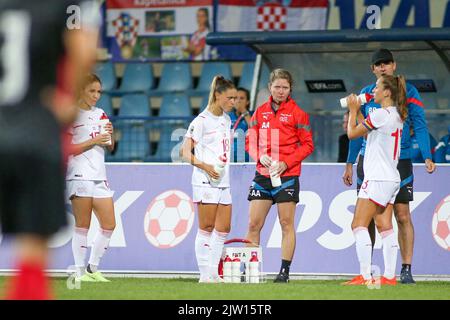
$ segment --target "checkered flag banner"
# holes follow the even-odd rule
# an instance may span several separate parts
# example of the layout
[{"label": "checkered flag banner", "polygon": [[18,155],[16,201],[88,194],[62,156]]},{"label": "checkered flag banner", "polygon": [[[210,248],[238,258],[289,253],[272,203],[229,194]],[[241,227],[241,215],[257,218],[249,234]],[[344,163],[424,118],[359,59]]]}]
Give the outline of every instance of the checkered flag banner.
[{"label": "checkered flag banner", "polygon": [[116,40],[119,46],[123,47],[127,45],[134,47],[137,39],[138,32],[139,20],[133,18],[130,14],[126,13],[121,13],[119,17],[112,21],[112,24],[115,30],[115,34]]},{"label": "checkered flag banner", "polygon": [[279,31],[286,30],[287,12],[287,8],[280,5],[276,3],[269,3],[264,5],[257,8],[257,31]]}]

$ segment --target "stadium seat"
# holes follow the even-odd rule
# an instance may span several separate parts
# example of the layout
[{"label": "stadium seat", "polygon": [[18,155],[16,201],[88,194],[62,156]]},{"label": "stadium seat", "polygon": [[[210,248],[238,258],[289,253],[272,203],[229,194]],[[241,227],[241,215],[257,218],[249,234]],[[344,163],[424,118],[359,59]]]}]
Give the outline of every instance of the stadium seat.
[{"label": "stadium seat", "polygon": [[109,161],[117,161],[121,162],[138,161],[144,161],[150,153],[150,149],[149,136],[148,129],[144,125],[140,124],[141,125],[129,125],[121,129],[121,137],[118,142],[117,149],[116,153],[112,156],[108,156],[107,159]]},{"label": "stadium seat", "polygon": [[148,96],[143,94],[129,94],[123,96],[121,100],[119,111],[119,116],[131,116],[150,117],[150,108]]},{"label": "stadium seat", "polygon": [[186,125],[181,123],[178,124],[164,125],[161,131],[160,136],[159,142],[154,155],[147,157],[146,160],[154,162],[180,162],[179,152],[183,138],[186,132]]},{"label": "stadium seat", "polygon": [[114,112],[111,98],[109,95],[104,93],[105,94],[102,94],[100,98],[97,102],[97,107],[103,109],[109,117],[110,117],[114,116]]},{"label": "stadium seat", "polygon": [[188,117],[192,115],[192,110],[190,104],[189,99],[186,95],[182,94],[165,94],[163,98],[160,109],[159,116],[164,117],[168,117],[175,116],[179,117],[184,116]]},{"label": "stadium seat", "polygon": [[209,98],[209,93],[204,95],[203,95],[201,102],[199,113],[203,112],[206,108],[208,104]]},{"label": "stadium seat", "polygon": [[165,63],[163,67],[159,84],[156,90],[150,90],[150,94],[158,95],[168,93],[181,92],[192,89],[192,84],[193,84],[191,71],[189,63]]},{"label": "stadium seat", "polygon": [[114,66],[115,65],[111,62],[106,62],[102,63],[97,63],[94,69],[95,74],[99,77],[102,83],[102,90],[107,92],[110,91],[114,90],[116,87],[117,81]]},{"label": "stadium seat", "polygon": [[228,79],[232,80],[232,75],[231,68],[229,64],[225,62],[210,62],[208,63],[204,63],[201,73],[198,86],[196,88],[192,93],[197,96],[201,96],[206,93],[209,93],[211,83],[215,75],[221,75]]},{"label": "stadium seat", "polygon": [[[250,91],[251,89],[253,79],[253,75],[255,63],[253,62],[246,62],[243,67],[241,75],[239,82],[238,87],[242,87]],[[263,63],[259,82],[259,90],[263,87],[267,87],[267,85],[269,81],[270,75],[270,71],[268,67],[264,64]]]},{"label": "stadium seat", "polygon": [[153,88],[154,84],[154,77],[151,65],[148,63],[126,63],[124,74],[119,88],[112,93],[119,94],[146,92]]}]

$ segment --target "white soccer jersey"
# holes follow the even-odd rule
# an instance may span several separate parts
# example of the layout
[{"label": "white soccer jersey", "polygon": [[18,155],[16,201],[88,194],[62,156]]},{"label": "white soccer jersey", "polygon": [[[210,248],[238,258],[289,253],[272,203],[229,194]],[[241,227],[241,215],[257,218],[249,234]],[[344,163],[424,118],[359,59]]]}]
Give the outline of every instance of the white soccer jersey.
[{"label": "white soccer jersey", "polygon": [[[105,158],[105,152],[103,147],[96,145],[94,147],[78,155],[69,157],[68,168],[66,178],[66,180],[88,180],[103,181],[107,180],[104,158]],[[92,107],[91,110],[84,110],[80,109],[77,119],[69,131],[73,135],[72,140],[72,144],[79,144],[91,139],[100,134],[101,127],[99,121],[99,120],[108,119],[106,114],[101,108]]]},{"label": "white soccer jersey", "polygon": [[363,167],[365,180],[384,181],[391,181],[400,182],[400,176],[397,168],[400,152],[400,146],[403,127],[403,123],[397,111],[396,107],[388,107],[374,110],[365,120],[363,124],[370,131],[367,138]]},{"label": "white soccer jersey", "polygon": [[[229,116],[225,113],[220,116],[215,116],[206,109],[196,117],[191,123],[185,136],[193,139],[196,143],[194,150],[195,157],[201,161],[214,166],[215,164],[219,162],[219,158],[224,156],[227,160],[220,183],[213,187],[225,188],[230,186],[229,177],[230,150],[231,128],[231,121]],[[197,186],[206,186],[210,185],[207,173],[194,166],[192,177],[192,185]]]}]

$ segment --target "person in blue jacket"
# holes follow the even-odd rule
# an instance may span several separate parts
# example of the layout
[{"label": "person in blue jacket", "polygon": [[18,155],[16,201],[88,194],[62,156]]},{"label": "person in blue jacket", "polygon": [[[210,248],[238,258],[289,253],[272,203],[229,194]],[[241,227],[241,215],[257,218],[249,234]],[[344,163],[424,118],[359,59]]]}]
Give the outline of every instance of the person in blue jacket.
[{"label": "person in blue jacket", "polygon": [[434,150],[435,159],[436,163],[450,163],[450,126],[449,124],[448,130],[448,134],[442,137],[439,142],[436,146]]},{"label": "person in blue jacket", "polygon": [[[414,230],[410,213],[409,202],[413,200],[413,170],[411,158],[411,140],[409,132],[411,124],[414,128],[418,143],[423,159],[425,159],[425,168],[428,173],[434,172],[436,166],[432,160],[430,149],[429,133],[427,128],[423,103],[417,89],[412,85],[407,83],[407,97],[408,117],[405,121],[401,141],[401,151],[399,163],[397,168],[400,174],[401,178],[400,190],[396,198],[394,206],[394,212],[398,225],[399,236],[398,237],[402,259],[402,267],[400,277],[400,282],[404,284],[411,284],[415,283],[411,271],[414,241]],[[348,186],[352,185],[353,181],[353,166],[359,154],[357,170],[357,189],[358,193],[364,178],[363,165],[363,161],[365,149],[365,140],[350,140],[349,152],[345,171],[343,175],[343,181]],[[371,68],[377,79],[384,75],[394,75],[396,68],[396,63],[392,54],[388,49],[379,49],[372,53]],[[361,106],[361,114],[365,118],[374,110],[382,106],[376,104],[373,99]],[[373,247],[375,241],[375,224],[372,222],[369,228]],[[361,90],[361,93],[371,94],[375,86],[375,82]]]},{"label": "person in blue jacket", "polygon": [[231,126],[233,133],[233,151],[233,162],[249,162],[249,156],[245,149],[245,136],[248,129],[252,114],[249,112],[250,102],[250,94],[248,90],[244,88],[240,87],[237,90],[237,97],[235,105],[233,109],[229,114],[231,121]]}]

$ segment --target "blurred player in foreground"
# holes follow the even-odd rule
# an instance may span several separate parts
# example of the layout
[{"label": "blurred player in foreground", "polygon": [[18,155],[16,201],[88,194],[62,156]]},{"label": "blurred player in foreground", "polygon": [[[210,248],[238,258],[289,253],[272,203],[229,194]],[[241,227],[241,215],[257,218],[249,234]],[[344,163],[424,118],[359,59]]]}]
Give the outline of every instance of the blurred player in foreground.
[{"label": "blurred player in foreground", "polygon": [[[409,134],[403,134],[401,142],[401,151],[398,166],[398,170],[401,178],[400,189],[394,203],[394,212],[398,226],[398,240],[400,247],[402,258],[402,266],[400,278],[402,284],[411,284],[415,283],[412,276],[411,267],[414,243],[414,231],[410,211],[409,202],[413,200],[413,168],[411,158],[411,140]],[[407,95],[407,101],[408,117],[404,122],[404,132],[409,132],[409,127],[413,126],[415,131],[420,150],[425,161],[425,166],[428,173],[434,172],[435,168],[430,151],[429,135],[425,119],[424,106],[420,96],[416,88],[408,83],[406,84]],[[349,152],[345,171],[343,177],[344,184],[348,186],[352,185],[353,181],[353,165],[359,153],[357,169],[357,191],[359,192],[364,177],[363,166],[366,141],[361,139],[350,140]],[[377,79],[384,75],[394,75],[396,68],[396,63],[392,54],[388,49],[380,49],[373,52],[371,68]],[[360,106],[362,115],[366,117],[375,110],[382,107],[372,100]],[[375,242],[375,227],[373,221],[369,227],[369,232],[373,246]],[[372,84],[362,89],[361,93],[371,94],[376,84]]]},{"label": "blurred player in foreground", "polygon": [[372,283],[372,245],[368,230],[369,223],[374,219],[382,238],[385,269],[380,281],[382,285],[396,285],[395,271],[398,247],[392,224],[392,214],[394,201],[400,188],[400,175],[397,169],[400,153],[400,144],[403,128],[403,122],[407,118],[406,99],[406,85],[403,76],[396,77],[389,75],[384,75],[377,80],[374,92],[374,101],[382,106],[375,110],[356,126],[356,121],[360,112],[360,105],[355,95],[348,96],[348,104],[350,113],[347,132],[350,140],[368,134],[363,167],[364,173],[364,180],[359,192],[352,224],[352,229],[355,237],[357,254],[360,265],[360,275],[345,284],[349,285],[363,285]]},{"label": "blurred player in foreground", "polygon": [[[108,247],[115,225],[113,194],[108,185],[107,181],[105,163],[105,148],[111,152],[114,148],[113,127],[106,114],[101,108],[96,106],[101,94],[101,80],[95,74],[90,74],[85,77],[80,90],[78,103],[79,111],[78,116],[69,132],[72,136],[72,147],[74,154],[69,159],[67,174],[67,192],[72,204],[72,210],[75,217],[75,229],[72,241],[72,250],[75,262],[77,281],[98,282],[110,282],[97,269],[101,259]],[[90,227],[92,211],[94,212],[100,225],[93,242],[88,265],[85,270],[85,259],[87,248],[87,235]],[[105,128],[106,133],[102,132]]]},{"label": "blurred player in foreground", "polygon": [[[279,221],[282,229],[281,258],[282,258],[280,271],[274,281],[280,283],[287,283],[289,279],[289,271],[295,249],[296,241],[294,221],[296,205],[299,201],[299,178],[301,170],[301,162],[313,152],[314,147],[308,114],[299,107],[291,97],[293,78],[287,70],[281,69],[275,69],[270,76],[269,88],[271,95],[266,103],[257,108],[251,120],[251,126],[247,133],[246,142],[246,149],[252,158],[257,162],[256,173],[249,191],[248,198],[250,202],[247,239],[256,244],[260,244],[260,233],[264,225],[265,220],[273,204],[277,204]],[[276,185],[272,182],[271,175],[277,181]]]},{"label": "blurred player in foreground", "polygon": [[97,34],[94,21],[69,31],[66,24],[68,6],[78,2],[53,0],[37,1],[27,0],[23,1],[5,0],[0,3],[0,67],[2,72],[0,76],[0,220],[3,234],[15,236],[16,257],[15,266],[19,271],[7,285],[6,299],[48,299],[52,297],[48,279],[44,272],[48,259],[48,239],[67,223],[64,202],[64,173],[60,134],[63,126],[70,124],[75,118],[77,113],[73,89],[77,87],[83,73],[87,72],[95,60],[96,38]]},{"label": "blurred player in foreground", "polygon": [[200,274],[199,282],[223,282],[218,273],[218,268],[225,240],[230,231],[231,225],[232,200],[231,196],[229,170],[231,143],[231,121],[228,115],[235,103],[237,94],[233,82],[217,75],[212,81],[207,108],[196,117],[189,126],[180,153],[184,161],[194,165],[192,177],[193,201],[198,205],[199,227],[195,242],[195,251]]}]

